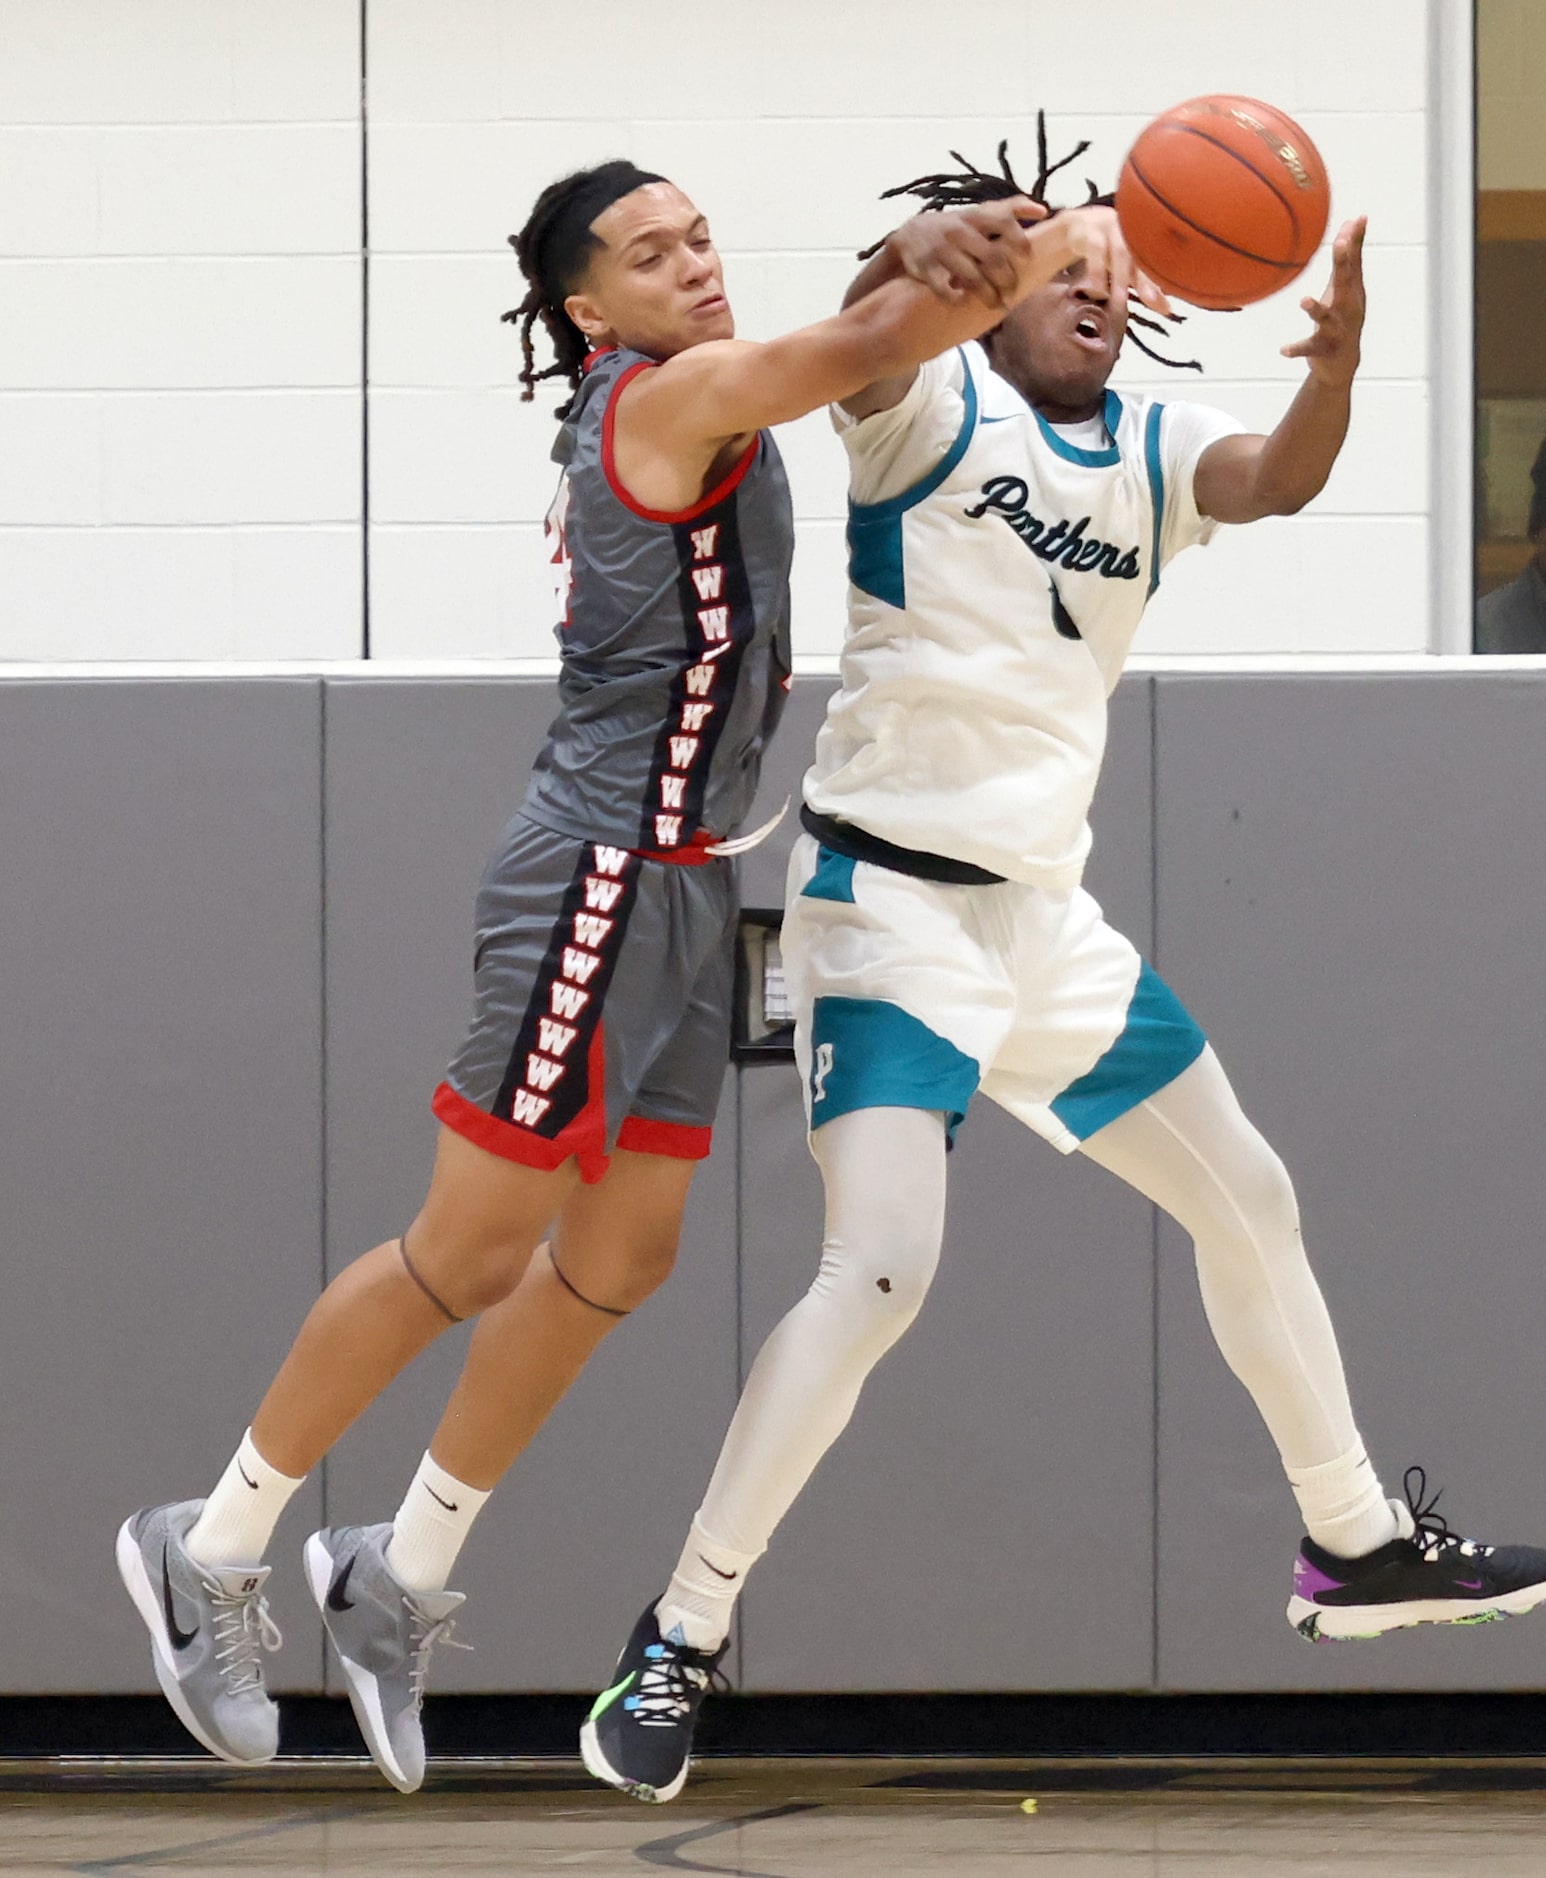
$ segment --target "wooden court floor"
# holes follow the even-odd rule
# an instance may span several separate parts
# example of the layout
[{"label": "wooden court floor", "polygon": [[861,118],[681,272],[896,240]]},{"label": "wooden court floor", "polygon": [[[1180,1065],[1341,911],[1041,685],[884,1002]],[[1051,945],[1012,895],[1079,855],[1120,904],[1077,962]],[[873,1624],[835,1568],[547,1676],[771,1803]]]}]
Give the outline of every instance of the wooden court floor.
[{"label": "wooden court floor", "polygon": [[708,1762],[676,1805],[650,1809],[598,1789],[570,1762],[441,1764],[421,1794],[404,1800],[355,1763],[283,1763],[255,1778],[196,1763],[0,1765],[0,1870],[9,1878],[88,1873],[93,1878],[306,1878],[327,1873],[376,1878],[523,1878],[541,1873],[636,1878],[648,1872],[711,1873],[721,1878],[996,1878],[1015,1872],[1051,1878],[1495,1878],[1546,1878],[1546,1760],[1474,1763],[1388,1762],[939,1762],[830,1760]]}]

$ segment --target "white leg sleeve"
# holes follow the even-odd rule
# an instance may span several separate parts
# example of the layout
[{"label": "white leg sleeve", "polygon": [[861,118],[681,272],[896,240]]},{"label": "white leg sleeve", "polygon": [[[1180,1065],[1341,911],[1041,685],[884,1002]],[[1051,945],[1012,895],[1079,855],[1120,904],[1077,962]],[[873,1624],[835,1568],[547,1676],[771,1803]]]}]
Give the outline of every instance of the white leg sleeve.
[{"label": "white leg sleeve", "polygon": [[875,1108],[838,1116],[811,1138],[826,1189],[826,1227],[819,1273],[808,1291],[772,1332],[753,1365],[696,1523],[704,1533],[736,1553],[757,1556],[824,1454],[848,1424],[867,1374],[914,1320],[937,1268],[943,1230],[946,1183],[946,1149],[943,1116],[919,1109]]},{"label": "white leg sleeve", "polygon": [[1394,1517],[1363,1452],[1332,1324],[1303,1247],[1295,1193],[1281,1161],[1246,1118],[1211,1048],[1172,1084],[1086,1141],[1083,1151],[1168,1212],[1193,1237],[1204,1309],[1223,1357],[1252,1396],[1278,1448],[1314,1538],[1344,1555],[1356,1555],[1395,1535]]}]

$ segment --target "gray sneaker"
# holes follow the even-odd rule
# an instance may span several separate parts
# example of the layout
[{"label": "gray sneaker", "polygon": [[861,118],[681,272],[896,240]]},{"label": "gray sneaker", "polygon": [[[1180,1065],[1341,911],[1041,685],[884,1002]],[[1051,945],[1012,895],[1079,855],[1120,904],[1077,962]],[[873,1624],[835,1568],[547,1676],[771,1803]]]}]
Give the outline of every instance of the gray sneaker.
[{"label": "gray sneaker", "polygon": [[402,1586],[386,1565],[385,1552],[393,1530],[391,1524],[321,1530],[306,1541],[305,1565],[308,1582],[347,1677],[352,1707],[373,1758],[385,1777],[402,1792],[413,1792],[422,1784],[425,1768],[421,1710],[431,1651],[437,1642],[464,1649],[450,1634],[465,1595],[454,1592],[413,1592]]},{"label": "gray sneaker", "polygon": [[121,1577],[152,1637],[154,1666],[161,1689],[188,1730],[215,1755],[230,1763],[251,1764],[272,1760],[278,1748],[278,1707],[264,1689],[263,1652],[278,1650],[283,1639],[262,1594],[270,1569],[264,1565],[208,1567],[190,1558],[184,1543],[204,1504],[198,1500],[141,1510],[124,1523],[117,1536],[116,1559]]}]

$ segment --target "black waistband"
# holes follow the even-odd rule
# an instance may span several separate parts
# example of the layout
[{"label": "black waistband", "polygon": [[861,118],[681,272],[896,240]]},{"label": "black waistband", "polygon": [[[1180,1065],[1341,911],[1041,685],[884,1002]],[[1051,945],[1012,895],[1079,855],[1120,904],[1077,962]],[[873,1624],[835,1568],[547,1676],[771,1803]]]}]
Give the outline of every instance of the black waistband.
[{"label": "black waistband", "polygon": [[1002,884],[1006,878],[960,860],[895,845],[871,834],[853,824],[824,816],[802,803],[800,814],[801,826],[827,848],[843,856],[910,876],[943,884],[962,885]]}]

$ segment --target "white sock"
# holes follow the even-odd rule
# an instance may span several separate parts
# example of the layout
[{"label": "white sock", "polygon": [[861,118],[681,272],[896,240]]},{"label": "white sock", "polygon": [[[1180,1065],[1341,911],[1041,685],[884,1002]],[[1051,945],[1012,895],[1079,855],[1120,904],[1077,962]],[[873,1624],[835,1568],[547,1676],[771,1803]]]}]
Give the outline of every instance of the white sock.
[{"label": "white sock", "polygon": [[655,1610],[662,1637],[676,1636],[691,1648],[711,1652],[718,1649],[728,1636],[735,1603],[748,1571],[761,1554],[739,1552],[712,1539],[694,1519],[687,1542],[667,1590]]},{"label": "white sock", "polygon": [[258,1452],[249,1429],[185,1540],[187,1552],[199,1563],[210,1566],[261,1563],[280,1515],[304,1478],[290,1478],[269,1465]]},{"label": "white sock", "polygon": [[477,1516],[488,1499],[489,1492],[472,1488],[437,1465],[427,1451],[394,1519],[393,1534],[385,1553],[387,1567],[404,1587],[412,1591],[444,1591],[457,1558]]},{"label": "white sock", "polygon": [[1395,1506],[1386,1496],[1361,1443],[1333,1461],[1306,1469],[1285,1469],[1301,1509],[1308,1535],[1326,1550],[1342,1558],[1358,1558],[1397,1538],[1400,1528]]}]

